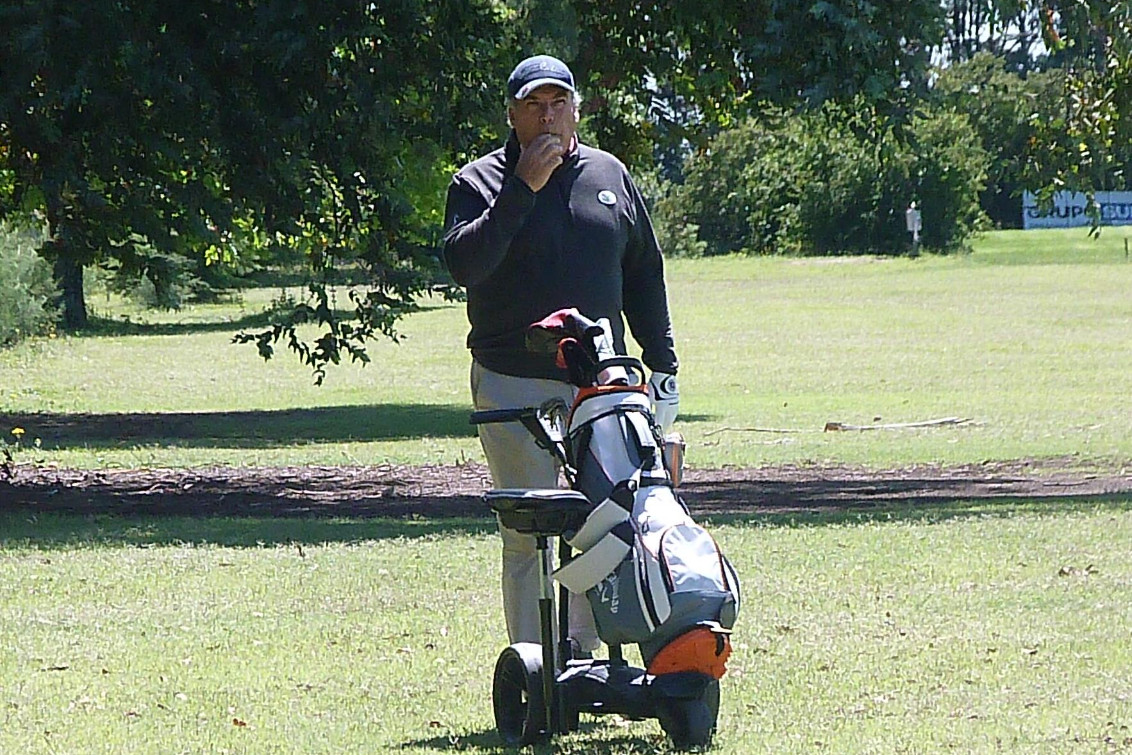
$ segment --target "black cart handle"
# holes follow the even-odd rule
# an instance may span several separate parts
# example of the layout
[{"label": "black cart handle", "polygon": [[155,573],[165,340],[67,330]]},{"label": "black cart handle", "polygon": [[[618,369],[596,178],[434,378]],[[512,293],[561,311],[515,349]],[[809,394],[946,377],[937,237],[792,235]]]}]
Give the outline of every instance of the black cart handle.
[{"label": "black cart handle", "polygon": [[533,416],[538,412],[538,407],[523,407],[517,408],[474,411],[470,416],[470,424],[476,425],[480,424],[499,423],[516,421],[520,421],[526,416]]}]

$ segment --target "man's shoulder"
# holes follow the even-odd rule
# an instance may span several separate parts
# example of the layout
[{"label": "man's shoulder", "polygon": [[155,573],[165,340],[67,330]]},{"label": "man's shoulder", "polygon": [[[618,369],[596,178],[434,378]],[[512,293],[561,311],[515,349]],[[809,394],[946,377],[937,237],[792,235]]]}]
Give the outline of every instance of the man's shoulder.
[{"label": "man's shoulder", "polygon": [[579,143],[578,148],[579,157],[588,162],[605,166],[627,172],[627,168],[621,160],[613,154],[598,148]]},{"label": "man's shoulder", "polygon": [[579,145],[578,153],[584,174],[588,174],[591,179],[611,185],[632,185],[633,181],[626,165],[616,156],[598,148],[583,145]]},{"label": "man's shoulder", "polygon": [[505,149],[501,147],[468,163],[457,171],[457,176],[478,176],[487,174],[500,173],[504,170],[506,160]]}]

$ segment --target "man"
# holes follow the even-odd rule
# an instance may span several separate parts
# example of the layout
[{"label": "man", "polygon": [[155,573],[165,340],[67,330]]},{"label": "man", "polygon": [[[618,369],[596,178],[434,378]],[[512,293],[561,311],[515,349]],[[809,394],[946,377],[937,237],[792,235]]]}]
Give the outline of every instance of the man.
[{"label": "man", "polygon": [[[642,360],[652,372],[650,380],[659,421],[666,431],[675,419],[678,403],[675,374],[677,369],[660,252],[642,197],[621,162],[608,153],[578,143],[579,103],[572,73],[561,60],[541,54],[521,61],[507,80],[508,116],[512,129],[505,146],[465,166],[454,177],[447,196],[444,258],[456,282],[467,289],[472,400],[477,410],[533,406],[558,396],[571,403],[575,392],[551,355],[529,353],[525,347],[526,327],[558,309],[574,307],[591,319],[609,318],[619,353],[625,353],[623,313],[642,351]],[[479,435],[496,488],[558,488],[558,470],[549,456],[518,423],[480,425]],[[538,562],[534,538],[500,527],[503,544],[503,607],[511,642],[539,642]],[[580,652],[592,652],[600,644],[586,600],[571,600],[570,637]]]}]

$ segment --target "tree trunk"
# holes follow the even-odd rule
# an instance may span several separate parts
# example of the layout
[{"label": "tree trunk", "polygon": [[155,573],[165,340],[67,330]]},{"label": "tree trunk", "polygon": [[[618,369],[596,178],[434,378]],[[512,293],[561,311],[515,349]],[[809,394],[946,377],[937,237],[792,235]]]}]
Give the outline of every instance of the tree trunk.
[{"label": "tree trunk", "polygon": [[69,234],[63,220],[66,216],[64,201],[58,192],[45,192],[48,226],[50,238],[45,244],[44,256],[52,262],[54,279],[59,292],[57,303],[62,311],[62,329],[69,331],[82,330],[88,326],[84,287],[84,264],[77,257],[73,236]]},{"label": "tree trunk", "polygon": [[54,277],[61,293],[60,298],[63,314],[62,323],[65,330],[72,331],[87,328],[88,321],[84,289],[84,265],[62,254],[55,258],[54,269]]}]

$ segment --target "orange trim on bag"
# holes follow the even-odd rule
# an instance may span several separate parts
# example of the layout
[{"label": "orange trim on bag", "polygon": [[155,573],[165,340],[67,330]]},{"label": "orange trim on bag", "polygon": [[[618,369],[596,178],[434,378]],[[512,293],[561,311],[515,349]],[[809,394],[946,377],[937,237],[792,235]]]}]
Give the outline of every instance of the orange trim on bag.
[{"label": "orange trim on bag", "polygon": [[623,392],[630,393],[638,393],[649,394],[649,389],[647,385],[636,385],[632,386],[618,385],[598,385],[579,388],[575,397],[570,413],[571,417],[579,405],[585,400],[605,394],[619,393]]},{"label": "orange trim on bag", "polygon": [[664,647],[649,663],[647,673],[653,675],[692,671],[706,674],[718,680],[725,674],[727,661],[731,653],[730,635],[713,631],[705,627],[699,627],[681,635]]},{"label": "orange trim on bag", "polygon": [[605,393],[630,392],[643,393],[648,394],[649,390],[647,385],[598,385],[594,386],[579,387],[574,403],[575,407],[584,400],[591,397]]}]

